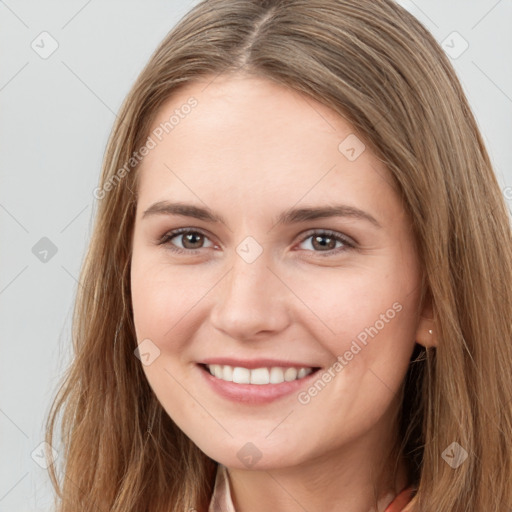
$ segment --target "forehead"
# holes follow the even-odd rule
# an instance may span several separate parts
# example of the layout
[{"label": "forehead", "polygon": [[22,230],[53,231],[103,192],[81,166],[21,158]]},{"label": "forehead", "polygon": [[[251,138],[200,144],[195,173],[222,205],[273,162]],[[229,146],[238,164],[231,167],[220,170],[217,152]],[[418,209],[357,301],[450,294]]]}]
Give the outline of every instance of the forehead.
[{"label": "forehead", "polygon": [[225,199],[238,200],[247,207],[253,203],[270,208],[285,197],[292,202],[338,202],[344,199],[361,205],[371,203],[375,215],[397,215],[396,196],[389,173],[383,164],[375,157],[346,120],[328,107],[303,94],[266,79],[246,76],[222,76],[205,78],[187,85],[177,91],[157,112],[150,131],[155,146],[143,160],[140,167],[139,196],[142,201],[183,198]]}]

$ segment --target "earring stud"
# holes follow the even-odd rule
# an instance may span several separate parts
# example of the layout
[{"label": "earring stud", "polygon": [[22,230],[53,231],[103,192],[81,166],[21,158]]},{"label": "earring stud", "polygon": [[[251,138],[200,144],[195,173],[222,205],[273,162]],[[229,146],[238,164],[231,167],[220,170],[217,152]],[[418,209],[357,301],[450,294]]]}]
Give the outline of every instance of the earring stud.
[{"label": "earring stud", "polygon": [[433,330],[431,329],[428,330],[429,334],[433,334]]}]

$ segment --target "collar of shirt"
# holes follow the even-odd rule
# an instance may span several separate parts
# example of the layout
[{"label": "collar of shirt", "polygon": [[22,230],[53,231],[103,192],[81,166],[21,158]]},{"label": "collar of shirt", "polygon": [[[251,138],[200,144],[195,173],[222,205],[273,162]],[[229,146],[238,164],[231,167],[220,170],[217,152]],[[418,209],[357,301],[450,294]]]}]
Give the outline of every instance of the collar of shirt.
[{"label": "collar of shirt", "polygon": [[227,472],[226,467],[221,464],[218,464],[214,489],[210,503],[208,512],[236,512],[231,497],[229,478]]},{"label": "collar of shirt", "polygon": [[[230,488],[229,477],[225,466],[219,464],[217,470],[213,494],[209,506],[208,512],[236,512],[232,501]],[[410,503],[415,490],[411,485],[399,493],[387,507],[384,512],[405,512],[406,505]]]}]

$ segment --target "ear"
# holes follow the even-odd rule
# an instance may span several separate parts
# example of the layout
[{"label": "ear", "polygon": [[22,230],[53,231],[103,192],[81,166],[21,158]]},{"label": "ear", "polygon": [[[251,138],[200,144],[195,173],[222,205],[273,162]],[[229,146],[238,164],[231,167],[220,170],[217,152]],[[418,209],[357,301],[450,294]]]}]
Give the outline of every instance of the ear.
[{"label": "ear", "polygon": [[416,342],[427,348],[437,347],[438,341],[438,334],[435,328],[433,318],[432,304],[430,298],[427,298],[424,306],[419,318],[416,334]]}]

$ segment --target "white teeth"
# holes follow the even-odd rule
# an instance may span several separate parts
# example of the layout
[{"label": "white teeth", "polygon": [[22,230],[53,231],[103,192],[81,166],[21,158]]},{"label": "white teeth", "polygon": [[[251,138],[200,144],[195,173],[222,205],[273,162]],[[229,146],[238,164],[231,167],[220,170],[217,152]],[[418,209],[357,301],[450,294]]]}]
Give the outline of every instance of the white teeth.
[{"label": "white teeth", "polygon": [[233,373],[233,367],[229,366],[224,366],[223,369],[223,374],[222,379],[228,381],[232,381]]},{"label": "white teeth", "polygon": [[250,382],[252,384],[256,384],[260,385],[269,384],[270,380],[269,371],[267,368],[257,368],[259,369],[254,369],[249,373],[251,373]]},{"label": "white teeth", "polygon": [[240,367],[235,367],[233,370],[232,381],[236,383],[243,384],[249,384],[250,382],[251,371],[248,369]]},{"label": "white teeth", "polygon": [[223,370],[221,366],[219,365],[215,365],[214,369],[214,373],[215,377],[220,378],[222,378],[223,374]]},{"label": "white teeth", "polygon": [[284,380],[288,382],[296,379],[297,377],[297,369],[292,367],[288,368],[287,368],[284,373]]},{"label": "white teeth", "polygon": [[278,384],[284,382],[284,373],[282,368],[278,367],[272,367],[270,370],[270,383],[274,384]]},{"label": "white teeth", "polygon": [[301,368],[298,372],[297,378],[299,379],[304,377],[309,374],[306,368]]},{"label": "white teeth", "polygon": [[313,372],[312,368],[308,368],[304,367],[299,369],[292,367],[285,368],[279,367],[249,369],[241,367],[235,367],[224,365],[213,364],[211,365],[206,365],[209,372],[217,378],[226,381],[241,384],[254,384],[259,385],[274,384],[278,384],[303,378]]}]

